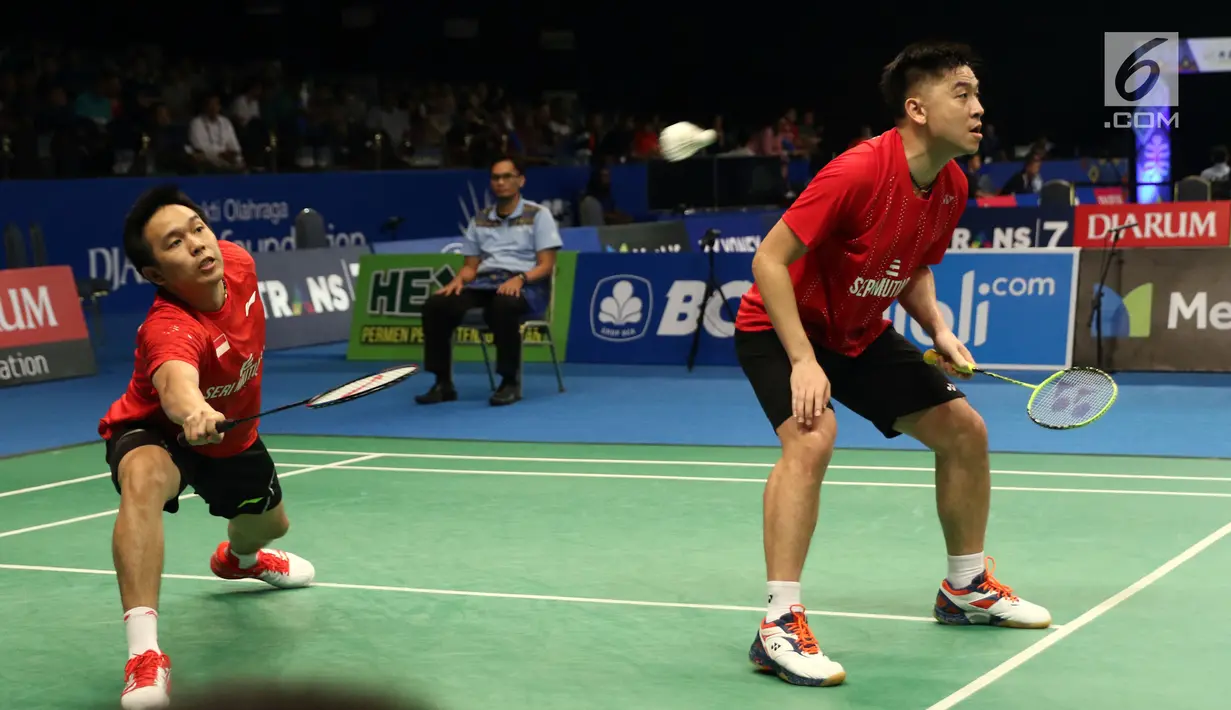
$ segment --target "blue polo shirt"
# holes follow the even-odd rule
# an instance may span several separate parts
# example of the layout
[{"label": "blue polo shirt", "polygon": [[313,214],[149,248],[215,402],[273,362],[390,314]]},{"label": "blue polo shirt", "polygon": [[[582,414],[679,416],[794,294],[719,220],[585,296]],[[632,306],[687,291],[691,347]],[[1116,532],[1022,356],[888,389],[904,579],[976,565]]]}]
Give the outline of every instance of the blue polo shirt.
[{"label": "blue polo shirt", "polygon": [[549,209],[537,203],[521,198],[513,212],[505,218],[499,217],[494,206],[485,213],[477,215],[471,220],[461,245],[461,255],[481,257],[477,273],[504,272],[515,274],[529,271],[537,265],[537,252],[546,249],[559,249],[563,246],[556,222]]}]

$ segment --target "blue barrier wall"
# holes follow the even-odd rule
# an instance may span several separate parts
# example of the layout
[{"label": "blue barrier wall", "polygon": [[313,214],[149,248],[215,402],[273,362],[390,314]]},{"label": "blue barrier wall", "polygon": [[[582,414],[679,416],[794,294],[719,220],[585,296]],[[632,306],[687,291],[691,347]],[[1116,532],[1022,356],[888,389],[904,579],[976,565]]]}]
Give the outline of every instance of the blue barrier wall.
[{"label": "blue barrier wall", "polygon": [[[751,254],[719,254],[714,257],[716,278],[725,297],[714,295],[703,303],[708,273],[707,254],[581,254],[578,260],[570,325],[568,356],[570,362],[637,364],[685,364],[700,312],[704,308],[698,365],[735,365],[732,316],[739,308],[739,299],[752,286]],[[949,253],[934,270],[938,300],[947,322],[981,365],[1007,369],[1057,369],[1069,365],[1076,291],[1078,249],[987,250]],[[922,349],[932,345],[925,334],[897,303],[885,311],[895,328]]]}]

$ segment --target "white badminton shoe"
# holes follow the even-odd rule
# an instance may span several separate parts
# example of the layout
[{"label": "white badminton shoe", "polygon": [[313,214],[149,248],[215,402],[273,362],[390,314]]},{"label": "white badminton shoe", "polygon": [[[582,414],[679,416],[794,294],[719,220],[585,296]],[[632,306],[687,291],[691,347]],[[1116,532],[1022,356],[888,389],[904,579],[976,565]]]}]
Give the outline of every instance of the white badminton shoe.
[{"label": "white badminton shoe", "polygon": [[1051,626],[1052,618],[1048,610],[1043,607],[1015,596],[1011,588],[995,579],[992,574],[995,567],[995,559],[988,557],[985,564],[985,571],[978,576],[965,588],[955,590],[946,579],[942,582],[933,611],[934,618],[942,624],[953,625],[987,625],[1013,628],[1042,629]]},{"label": "white badminton shoe", "polygon": [[171,662],[165,654],[155,650],[149,650],[141,655],[130,658],[125,667],[125,675],[126,685],[121,697],[121,709],[126,710],[154,710],[168,707],[170,703],[171,673]]},{"label": "white badminton shoe", "polygon": [[315,573],[314,566],[306,560],[296,555],[281,550],[263,549],[258,552],[256,564],[248,568],[242,568],[239,561],[230,550],[229,542],[224,541],[218,547],[210,562],[211,571],[220,578],[233,580],[251,578],[258,579],[278,588],[289,589],[309,586],[314,579]]},{"label": "white badminton shoe", "polygon": [[841,684],[845,678],[844,668],[823,653],[808,624],[805,607],[795,604],[788,613],[773,621],[763,621],[749,652],[750,661],[762,672],[774,674],[788,683],[807,686],[831,686]]}]

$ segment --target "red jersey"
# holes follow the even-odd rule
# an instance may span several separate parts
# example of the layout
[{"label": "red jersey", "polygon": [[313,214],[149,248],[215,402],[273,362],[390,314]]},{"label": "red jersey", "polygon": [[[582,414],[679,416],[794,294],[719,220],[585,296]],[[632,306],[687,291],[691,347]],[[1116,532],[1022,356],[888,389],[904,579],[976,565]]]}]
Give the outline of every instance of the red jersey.
[{"label": "red jersey", "polygon": [[[859,354],[891,325],[883,315],[920,265],[939,264],[966,205],[969,185],[960,167],[951,161],[941,170],[927,199],[915,196],[901,137],[894,128],[841,154],[819,172],[782,218],[809,251],[789,267],[803,326],[811,339],[828,349],[851,357]],[[743,296],[735,325],[740,330],[755,331],[773,328],[756,284]]]},{"label": "red jersey", "polygon": [[[260,388],[265,335],[265,312],[259,293],[254,260],[240,245],[219,239],[227,296],[220,311],[204,313],[196,311],[172,296],[159,292],[137,334],[134,371],[126,392],[114,402],[100,422],[99,433],[106,440],[121,424],[142,421],[153,421],[171,436],[178,435],[183,429],[169,420],[163,410],[152,379],[156,370],[169,360],[179,360],[195,366],[199,372],[201,390],[209,405],[232,420],[260,413]],[[211,457],[226,457],[242,452],[256,442],[258,421],[254,420],[229,430],[221,443],[196,447],[195,451]]]}]

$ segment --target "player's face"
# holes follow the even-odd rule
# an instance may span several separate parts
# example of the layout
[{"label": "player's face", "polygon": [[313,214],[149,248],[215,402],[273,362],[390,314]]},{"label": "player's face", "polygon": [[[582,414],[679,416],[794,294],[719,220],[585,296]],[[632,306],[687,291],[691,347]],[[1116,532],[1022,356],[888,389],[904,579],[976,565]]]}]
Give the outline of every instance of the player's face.
[{"label": "player's face", "polygon": [[927,83],[922,92],[923,104],[926,109],[927,125],[933,138],[951,147],[956,155],[969,155],[977,152],[982,138],[982,124],[983,108],[978,95],[978,80],[970,67],[961,67]]},{"label": "player's face", "polygon": [[198,288],[203,285],[215,284],[222,279],[224,266],[217,240],[213,232],[192,209],[179,205],[170,205],[158,210],[146,226],[145,236],[152,249],[157,266],[148,277],[155,283],[173,290]]}]

